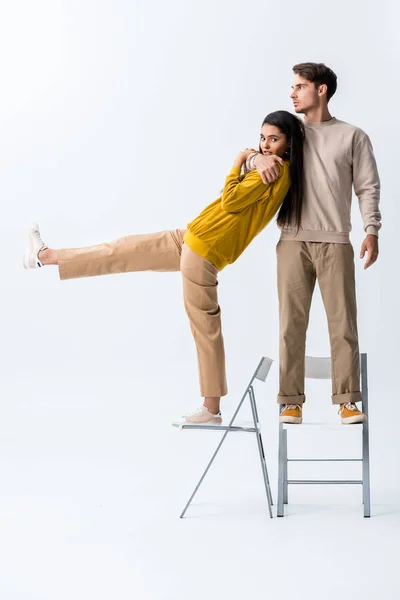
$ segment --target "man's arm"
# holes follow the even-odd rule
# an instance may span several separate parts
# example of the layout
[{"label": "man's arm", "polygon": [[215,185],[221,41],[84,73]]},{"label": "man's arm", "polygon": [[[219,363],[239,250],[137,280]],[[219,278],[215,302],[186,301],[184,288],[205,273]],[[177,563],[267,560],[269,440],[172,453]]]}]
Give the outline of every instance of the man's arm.
[{"label": "man's arm", "polygon": [[259,153],[250,159],[250,166],[255,167],[260,175],[262,180],[264,184],[273,183],[278,178],[280,174],[280,170],[277,163],[278,163],[284,167],[284,163],[283,159],[275,155],[266,156]]},{"label": "man's arm", "polygon": [[354,189],[359,201],[359,206],[363,221],[365,231],[367,235],[362,244],[360,258],[364,258],[366,252],[368,253],[368,257],[364,265],[365,269],[372,265],[377,260],[379,252],[378,241],[378,233],[381,227],[381,214],[379,209],[380,193],[380,181],[372,146],[369,138],[364,132],[356,145],[353,152],[353,177]]},{"label": "man's arm", "polygon": [[249,155],[246,159],[242,166],[241,173],[242,175],[246,174],[255,169],[254,162],[256,155],[257,157],[258,151],[254,151],[254,153]]}]

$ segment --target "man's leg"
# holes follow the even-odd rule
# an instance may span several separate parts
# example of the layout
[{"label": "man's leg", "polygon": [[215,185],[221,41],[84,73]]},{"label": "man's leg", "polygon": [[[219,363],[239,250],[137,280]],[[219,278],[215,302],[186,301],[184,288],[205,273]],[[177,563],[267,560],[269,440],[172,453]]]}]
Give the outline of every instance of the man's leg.
[{"label": "man's leg", "polygon": [[288,405],[301,405],[305,400],[304,390],[305,360],[306,334],[312,297],[315,285],[316,276],[308,242],[286,241],[279,241],[277,247],[278,288],[280,324],[280,386],[278,398],[278,403]]},{"label": "man's leg", "polygon": [[318,281],[327,316],[330,336],[332,365],[332,402],[339,405],[361,401],[360,382],[360,366],[357,323],[356,295],[354,269],[354,252],[351,244],[320,243],[317,249],[315,261]]}]

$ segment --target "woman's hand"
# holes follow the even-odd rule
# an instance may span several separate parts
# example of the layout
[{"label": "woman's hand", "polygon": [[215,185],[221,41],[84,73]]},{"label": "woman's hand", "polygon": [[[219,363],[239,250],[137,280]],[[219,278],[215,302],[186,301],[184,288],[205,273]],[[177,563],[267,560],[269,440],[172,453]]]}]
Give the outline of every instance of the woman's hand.
[{"label": "woman's hand", "polygon": [[259,151],[251,148],[246,148],[242,150],[241,151],[235,161],[233,166],[241,168],[243,164],[249,156],[258,152]]},{"label": "woman's hand", "polygon": [[252,148],[246,148],[242,150],[240,154],[243,156],[245,160],[251,155],[255,153],[258,153],[259,151]]}]

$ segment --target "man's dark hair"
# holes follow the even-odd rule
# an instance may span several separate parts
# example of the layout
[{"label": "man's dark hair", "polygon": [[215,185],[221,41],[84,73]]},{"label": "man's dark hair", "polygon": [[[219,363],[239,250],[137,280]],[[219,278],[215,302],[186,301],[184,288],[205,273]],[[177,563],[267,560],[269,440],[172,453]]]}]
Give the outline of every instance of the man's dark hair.
[{"label": "man's dark hair", "polygon": [[293,68],[293,72],[307,80],[314,83],[316,87],[325,84],[327,87],[327,101],[329,101],[336,91],[337,87],[337,77],[333,70],[322,63],[314,63],[309,62],[297,64]]}]

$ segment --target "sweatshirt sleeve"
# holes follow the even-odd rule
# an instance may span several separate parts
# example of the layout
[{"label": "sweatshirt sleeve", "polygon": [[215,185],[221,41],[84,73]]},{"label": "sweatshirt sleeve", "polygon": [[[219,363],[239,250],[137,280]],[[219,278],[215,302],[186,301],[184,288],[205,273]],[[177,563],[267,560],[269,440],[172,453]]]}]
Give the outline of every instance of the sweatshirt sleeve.
[{"label": "sweatshirt sleeve", "polygon": [[371,142],[368,136],[364,132],[361,138],[356,145],[353,152],[353,177],[354,191],[358,198],[360,211],[363,219],[364,229],[367,234],[372,234],[377,236],[381,226],[381,214],[379,209],[380,195],[380,181],[376,163]]},{"label": "sweatshirt sleeve", "polygon": [[259,154],[256,152],[247,157],[247,158],[243,164],[241,170],[241,175],[242,175],[246,174],[254,169],[254,161],[255,157]]},{"label": "sweatshirt sleeve", "polygon": [[253,171],[249,173],[245,177],[241,176],[239,167],[233,167],[226,179],[221,198],[221,207],[223,211],[230,213],[240,212],[257,201],[262,197],[267,198],[269,194],[265,195],[266,189],[271,187],[271,184],[264,184],[261,177],[257,171]]}]

